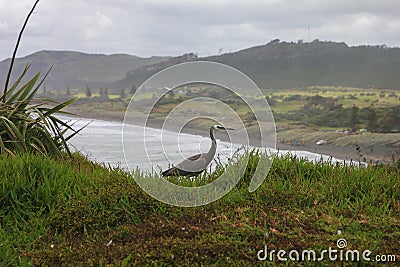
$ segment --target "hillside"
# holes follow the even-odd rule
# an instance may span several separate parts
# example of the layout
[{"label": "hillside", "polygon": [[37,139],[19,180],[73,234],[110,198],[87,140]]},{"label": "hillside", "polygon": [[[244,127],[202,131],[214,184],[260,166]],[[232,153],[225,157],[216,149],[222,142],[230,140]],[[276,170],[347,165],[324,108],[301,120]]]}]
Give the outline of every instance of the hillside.
[{"label": "hillside", "polygon": [[177,64],[186,62],[196,60],[198,59],[196,55],[192,53],[188,53],[190,54],[185,54],[181,56],[171,58],[168,60],[158,63],[146,66],[143,66],[134,70],[126,72],[126,77],[111,84],[111,88],[129,88],[134,84],[137,88],[142,83],[148,78],[159,71],[166,68]]},{"label": "hillside", "polygon": [[[223,63],[241,70],[257,83],[262,88],[295,88],[315,85],[320,86],[343,86],[367,88],[367,87],[400,89],[400,81],[398,77],[400,73],[400,49],[383,46],[358,46],[350,47],[344,43],[314,41],[310,43],[292,43],[275,40],[267,44],[246,49],[237,52],[202,58],[198,59]],[[192,57],[180,59],[144,67],[128,72],[125,78],[113,85],[128,86],[133,83],[137,85],[141,84],[144,80],[165,67],[185,61],[196,60]]]},{"label": "hillside", "polygon": [[[14,80],[22,71],[26,64],[32,64],[29,72],[34,73],[39,71],[46,72],[54,64],[51,74],[46,80],[46,87],[51,90],[57,88],[66,88],[68,85],[72,87],[83,87],[89,84],[91,86],[103,86],[109,83],[123,78],[128,70],[132,70],[147,65],[155,64],[170,58],[168,57],[160,57],[142,58],[135,56],[124,54],[115,54],[111,55],[97,54],[88,54],[79,52],[67,51],[41,51],[16,60],[12,78]],[[4,84],[4,80],[9,67],[10,59],[0,61],[0,78],[1,84]]]},{"label": "hillside", "polygon": [[368,87],[400,89],[400,82],[398,78],[400,73],[400,49],[383,46],[362,46],[350,47],[344,43],[314,41],[310,43],[291,43],[275,40],[267,44],[250,48],[237,52],[204,58],[204,60],[219,62],[232,66],[244,72],[262,88],[289,88],[316,85],[322,86],[326,85],[360,87],[364,88]]},{"label": "hillside", "polygon": [[[108,55],[61,51],[41,51],[16,60],[15,75],[19,74],[27,63],[32,63],[31,72],[46,71],[54,63],[53,69],[46,82],[47,88],[51,90],[55,88],[62,89],[68,86],[75,88],[89,85],[90,87],[129,88],[134,84],[138,86],[146,79],[160,70],[179,63],[195,60],[205,60],[224,63],[242,71],[252,79],[262,88],[296,88],[315,85],[320,86],[342,86],[366,88],[370,87],[392,89],[400,89],[400,48],[389,48],[385,46],[355,46],[351,47],[344,43],[314,41],[310,43],[297,43],[274,40],[267,44],[245,49],[237,52],[202,58],[198,58],[195,54],[191,53],[176,57],[162,57],[140,58],[135,56],[123,54]],[[9,60],[0,61],[0,82],[4,83],[4,78],[9,64]]]}]

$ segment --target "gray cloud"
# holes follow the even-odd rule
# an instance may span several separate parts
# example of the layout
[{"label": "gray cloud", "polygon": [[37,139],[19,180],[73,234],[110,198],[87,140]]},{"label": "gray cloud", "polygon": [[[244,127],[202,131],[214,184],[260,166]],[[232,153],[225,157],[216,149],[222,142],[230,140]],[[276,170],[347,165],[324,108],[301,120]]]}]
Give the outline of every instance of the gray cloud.
[{"label": "gray cloud", "polygon": [[[397,1],[383,0],[379,1],[343,0],[332,1],[310,0],[252,0],[248,1],[230,0],[133,0],[72,0],[68,1],[58,0],[42,0],[31,19],[24,36],[18,55],[22,56],[42,49],[65,50],[74,50],[95,53],[129,53],[141,56],[162,55],[177,55],[188,52],[197,52],[201,55],[216,54],[221,47],[227,52],[262,44],[276,38],[288,41],[294,41],[303,38],[307,41],[308,35],[307,27],[310,27],[310,39],[343,41],[351,45],[366,44],[386,44],[390,46],[400,46],[400,6]],[[0,0],[0,60],[10,56],[18,33],[26,15],[35,0],[22,0],[16,1]]]}]

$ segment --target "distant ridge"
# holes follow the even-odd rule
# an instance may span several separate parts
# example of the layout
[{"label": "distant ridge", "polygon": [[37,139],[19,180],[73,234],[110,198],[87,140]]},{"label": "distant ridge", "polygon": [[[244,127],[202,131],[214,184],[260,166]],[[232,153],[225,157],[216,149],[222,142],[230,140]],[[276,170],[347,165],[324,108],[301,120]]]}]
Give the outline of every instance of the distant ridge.
[{"label": "distant ridge", "polygon": [[208,60],[223,63],[241,70],[256,82],[261,88],[290,88],[314,85],[322,85],[387,88],[400,89],[400,48],[389,48],[384,45],[378,46],[362,46],[350,47],[344,43],[314,41],[310,43],[300,42],[296,43],[282,42],[275,40],[267,44],[242,50],[237,52],[204,58],[204,60]]},{"label": "distant ridge", "polygon": [[133,71],[127,72],[126,77],[113,85],[123,87],[129,87],[133,84],[138,85],[158,71],[169,66],[186,61],[197,60],[205,60],[223,63],[239,69],[256,82],[260,88],[294,88],[317,85],[360,87],[364,88],[371,87],[381,88],[400,89],[400,49],[386,47],[385,45],[375,46],[366,45],[350,47],[344,43],[316,40],[310,43],[298,42],[282,42],[277,39],[266,44],[249,48],[236,52],[215,56],[200,58],[190,56],[186,58],[181,56],[178,60],[172,59],[153,65],[141,67]]},{"label": "distant ridge", "polygon": [[[28,62],[32,64],[31,73],[39,71],[46,72],[50,66],[54,64],[51,74],[46,81],[46,85],[49,90],[69,87],[83,87],[87,85],[93,87],[130,88],[134,85],[138,86],[145,80],[158,71],[175,64],[196,60],[206,60],[223,63],[239,69],[256,82],[260,88],[290,88],[320,85],[400,89],[400,49],[386,47],[385,45],[375,46],[366,45],[350,47],[344,43],[316,40],[310,43],[298,42],[282,42],[277,39],[266,44],[245,49],[237,52],[202,58],[198,58],[195,54],[191,53],[176,57],[158,57],[142,58],[135,56],[124,54],[105,55],[101,54],[90,54],[68,51],[41,51],[16,60],[16,66],[13,73],[14,80]],[[10,60],[5,60],[0,63],[0,84],[4,84],[4,79]]]},{"label": "distant ridge", "polygon": [[165,68],[181,63],[197,60],[199,58],[193,53],[189,53],[181,56],[171,58],[168,60],[158,63],[141,67],[131,71],[127,72],[125,78],[115,82],[110,87],[117,88],[130,88],[133,84],[137,87],[152,75]]},{"label": "distant ridge", "polygon": [[[89,54],[80,52],[68,51],[55,51],[43,50],[21,58],[16,59],[15,66],[12,77],[14,81],[27,64],[31,64],[30,75],[39,71],[44,73],[53,65],[52,73],[46,80],[46,86],[49,90],[66,88],[68,85],[72,87],[82,87],[89,85],[93,87],[101,86],[105,86],[115,81],[123,78],[128,70],[132,70],[147,65],[155,64],[169,59],[171,57],[159,57],[141,58],[136,56],[125,54],[114,54],[110,55],[98,54]],[[0,84],[4,85],[4,81],[9,65],[10,59],[0,61]]]}]

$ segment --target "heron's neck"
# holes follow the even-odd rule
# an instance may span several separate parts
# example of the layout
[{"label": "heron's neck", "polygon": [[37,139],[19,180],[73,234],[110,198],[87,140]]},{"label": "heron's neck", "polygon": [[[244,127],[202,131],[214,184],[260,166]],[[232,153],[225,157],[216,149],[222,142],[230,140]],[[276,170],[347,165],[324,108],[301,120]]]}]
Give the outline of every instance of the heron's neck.
[{"label": "heron's neck", "polygon": [[208,152],[208,154],[215,154],[216,152],[216,147],[217,145],[216,140],[214,136],[214,129],[212,126],[210,129],[210,136],[212,143],[210,148]]},{"label": "heron's neck", "polygon": [[212,126],[210,129],[210,137],[213,143],[216,143],[216,140],[214,136],[214,129]]}]

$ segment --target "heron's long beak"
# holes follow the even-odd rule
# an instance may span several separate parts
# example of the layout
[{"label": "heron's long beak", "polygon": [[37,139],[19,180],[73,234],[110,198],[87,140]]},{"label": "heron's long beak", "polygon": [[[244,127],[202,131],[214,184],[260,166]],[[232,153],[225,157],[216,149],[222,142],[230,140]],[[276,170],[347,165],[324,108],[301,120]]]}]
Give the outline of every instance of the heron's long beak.
[{"label": "heron's long beak", "polygon": [[233,128],[223,128],[226,130],[236,130]]}]

